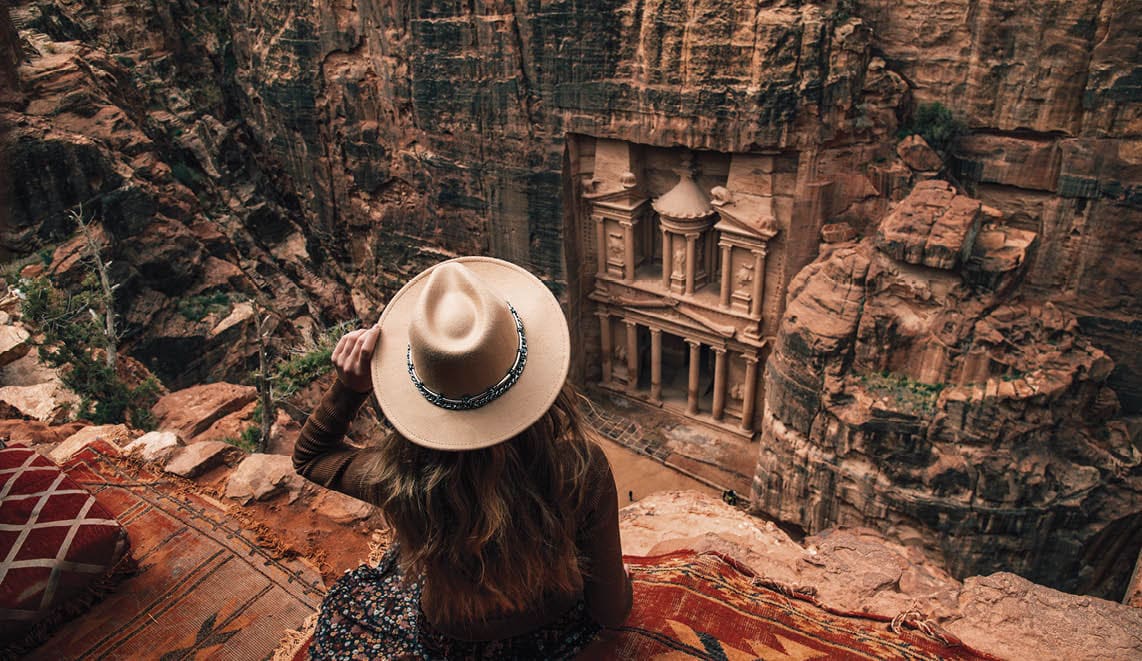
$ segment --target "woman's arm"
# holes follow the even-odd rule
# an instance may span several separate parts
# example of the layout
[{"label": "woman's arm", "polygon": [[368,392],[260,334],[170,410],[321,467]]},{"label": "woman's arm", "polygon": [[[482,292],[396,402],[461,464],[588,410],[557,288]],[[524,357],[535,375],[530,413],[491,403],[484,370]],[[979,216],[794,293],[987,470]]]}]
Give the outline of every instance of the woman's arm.
[{"label": "woman's arm", "polygon": [[295,470],[304,477],[324,487],[341,490],[339,484],[349,463],[361,451],[344,443],[344,437],[350,424],[369,394],[351,390],[338,379],[325,393],[319,405],[306,420],[294,448],[293,463]]},{"label": "woman's arm", "polygon": [[350,466],[369,451],[349,447],[343,440],[349,425],[372,390],[370,366],[372,354],[379,336],[379,326],[365,331],[353,331],[342,337],[333,352],[332,358],[337,376],[335,383],[325,394],[317,409],[307,419],[296,444],[293,455],[293,465],[298,473],[315,483],[359,498],[363,498],[362,485],[346,478]]},{"label": "woman's arm", "polygon": [[584,596],[588,611],[596,622],[604,626],[613,627],[622,624],[628,616],[632,607],[632,585],[623,564],[619,531],[617,491],[612,471],[601,449],[594,445],[591,472],[595,477],[591,486],[598,492],[598,500],[586,519],[588,528],[580,536],[584,543],[583,551],[586,556],[588,573],[584,578]]}]

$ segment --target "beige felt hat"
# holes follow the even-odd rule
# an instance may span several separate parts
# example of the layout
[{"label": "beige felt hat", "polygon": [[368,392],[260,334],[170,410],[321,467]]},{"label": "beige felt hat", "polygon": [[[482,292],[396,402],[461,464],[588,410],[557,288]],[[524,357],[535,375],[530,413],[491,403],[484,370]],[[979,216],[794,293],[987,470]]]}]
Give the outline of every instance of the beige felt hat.
[{"label": "beige felt hat", "polygon": [[563,385],[569,369],[570,338],[566,320],[557,300],[537,277],[515,264],[489,257],[462,257],[437,264],[416,276],[391,299],[380,318],[381,336],[371,363],[375,395],[389,422],[408,440],[429,448],[460,451],[487,447],[517,435],[541,417],[554,402]]}]

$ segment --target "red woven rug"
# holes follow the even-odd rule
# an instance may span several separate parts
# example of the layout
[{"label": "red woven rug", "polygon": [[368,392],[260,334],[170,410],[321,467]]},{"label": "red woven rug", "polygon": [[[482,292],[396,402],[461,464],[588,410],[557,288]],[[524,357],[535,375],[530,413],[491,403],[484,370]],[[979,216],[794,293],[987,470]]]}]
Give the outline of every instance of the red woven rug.
[{"label": "red woven rug", "polygon": [[[728,557],[712,552],[681,551],[656,557],[624,557],[631,569],[634,592],[634,609],[624,626],[603,636],[578,657],[589,660],[632,659],[667,660],[698,659],[712,661],[799,660],[836,661],[970,659],[996,660],[962,645],[946,643],[917,631],[893,631],[887,617],[838,615],[801,598],[787,596],[756,584],[751,572]],[[304,643],[289,649],[293,661],[306,661],[312,634],[310,630]]]},{"label": "red woven rug", "polygon": [[80,452],[63,467],[72,479],[90,491],[127,529],[139,571],[93,609],[59,630],[52,639],[31,654],[32,659],[220,659],[265,659],[277,646],[284,630],[298,627],[319,605],[324,591],[318,572],[296,560],[283,560],[272,549],[272,543],[231,515],[209,497],[188,491],[185,483],[120,458],[110,446],[98,442]]},{"label": "red woven rug", "polygon": [[634,607],[628,621],[611,639],[599,640],[580,657],[590,659],[706,659],[710,660],[763,659],[881,660],[894,659],[990,659],[962,646],[950,646],[916,631],[891,632],[888,622],[866,617],[843,617],[829,612],[814,604],[755,585],[751,571],[719,553],[682,551],[655,557],[627,557],[634,585]]}]

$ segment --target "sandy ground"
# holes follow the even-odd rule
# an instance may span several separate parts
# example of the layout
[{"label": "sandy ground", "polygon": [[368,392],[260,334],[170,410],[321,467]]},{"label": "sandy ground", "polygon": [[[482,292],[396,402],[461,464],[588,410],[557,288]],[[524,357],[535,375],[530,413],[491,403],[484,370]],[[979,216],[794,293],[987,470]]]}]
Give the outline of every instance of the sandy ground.
[{"label": "sandy ground", "polygon": [[611,464],[619,496],[619,504],[620,508],[656,492],[674,490],[693,490],[717,497],[721,496],[720,492],[653,459],[636,453],[614,442],[601,439],[600,444],[603,448]]}]

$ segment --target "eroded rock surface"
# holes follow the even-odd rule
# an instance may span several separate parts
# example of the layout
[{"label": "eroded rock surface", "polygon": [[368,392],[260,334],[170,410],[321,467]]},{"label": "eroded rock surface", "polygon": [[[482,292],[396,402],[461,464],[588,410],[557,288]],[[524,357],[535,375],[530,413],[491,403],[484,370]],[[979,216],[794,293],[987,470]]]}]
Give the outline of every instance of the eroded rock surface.
[{"label": "eroded rock surface", "polygon": [[160,398],[152,408],[159,429],[172,431],[189,444],[223,418],[244,408],[253,403],[257,396],[257,388],[221,382],[196,386],[171,393]]},{"label": "eroded rock surface", "polygon": [[[812,258],[820,224],[837,219],[861,228],[938,163],[911,138],[898,156],[895,134],[918,103],[942,102],[972,134],[950,148],[949,167],[983,199],[1047,243],[1028,274],[1037,287],[1066,303],[1119,366],[1111,380],[1129,407],[1142,407],[1142,367],[1130,349],[1140,305],[1130,286],[1142,265],[1138,205],[1138,13],[1130,2],[1017,2],[980,6],[967,0],[776,2],[754,7],[718,0],[589,6],[566,3],[403,4],[266,1],[138,6],[124,1],[52,0],[15,8],[12,24],[3,20],[4,49],[24,38],[30,49],[18,73],[27,102],[7,104],[2,121],[15,127],[3,153],[12,170],[13,216],[1,243],[21,255],[63,238],[70,230],[64,211],[80,203],[102,218],[123,290],[126,318],[145,331],[131,349],[175,388],[206,378],[236,378],[251,350],[243,338],[249,323],[223,324],[242,293],[273,290],[288,335],[303,335],[321,320],[375,316],[386,295],[431,261],[456,254],[485,252],[526,264],[574,300],[584,276],[564,241],[575,182],[565,180],[565,137],[574,134],[665,147],[732,153],[785,152],[799,161],[790,201],[809,237],[791,236],[794,258],[780,269],[790,275]],[[189,298],[230,295],[215,311],[184,304]]]},{"label": "eroded rock surface", "polygon": [[295,472],[291,457],[282,455],[252,454],[243,459],[226,483],[225,496],[247,503],[252,500],[264,500],[289,490],[291,503],[296,498],[304,483],[304,479]]},{"label": "eroded rock surface", "polygon": [[[766,369],[766,411],[753,499],[757,509],[813,532],[838,524],[871,526],[902,542],[923,547],[959,577],[1006,568],[1048,585],[1120,599],[1140,541],[1127,530],[1142,506],[1142,462],[1135,431],[1119,417],[1119,401],[1106,382],[1114,367],[1109,357],[1080,335],[1075,317],[1053,305],[1020,298],[1007,287],[989,289],[987,283],[1016,282],[1026,262],[987,257],[1010,247],[1004,242],[982,245],[978,239],[1001,229],[970,230],[980,206],[940,181],[921,184],[885,218],[874,239],[835,248],[805,269],[791,287],[787,312]],[[988,268],[1011,269],[993,278],[976,277]],[[1103,537],[1126,534],[1126,543],[1111,547]],[[948,229],[940,226],[953,213],[960,219]]]},{"label": "eroded rock surface", "polygon": [[644,555],[684,549],[726,552],[773,586],[810,594],[831,608],[891,617],[907,611],[918,611],[924,618],[975,649],[1007,659],[1059,658],[1078,659],[1133,658],[1142,654],[1142,610],[1098,598],[1068,594],[1035,584],[1007,572],[969,577],[962,584],[925,559],[915,548],[906,548],[869,529],[830,528],[798,544],[774,526],[728,506],[718,500],[693,492],[666,492],[652,495],[619,511],[624,553]]},{"label": "eroded rock surface", "polygon": [[233,454],[239,454],[239,450],[230,444],[218,441],[203,441],[179,448],[172,453],[164,468],[165,471],[186,478],[194,478],[211,469],[222,464],[227,456]]},{"label": "eroded rock surface", "polygon": [[123,451],[128,454],[136,455],[145,461],[163,461],[170,457],[181,445],[180,439],[174,432],[148,432],[123,446]]}]

